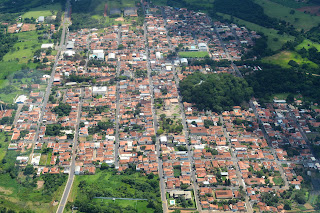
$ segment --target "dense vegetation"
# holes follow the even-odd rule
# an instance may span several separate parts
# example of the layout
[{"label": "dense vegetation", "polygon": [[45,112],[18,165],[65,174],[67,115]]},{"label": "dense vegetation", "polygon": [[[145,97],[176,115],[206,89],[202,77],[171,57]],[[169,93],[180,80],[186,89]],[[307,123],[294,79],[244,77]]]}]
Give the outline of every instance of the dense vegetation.
[{"label": "dense vegetation", "polygon": [[61,130],[64,129],[61,126],[61,124],[48,124],[46,127],[45,135],[46,134],[48,136],[61,136],[62,134]]},{"label": "dense vegetation", "polygon": [[183,101],[194,103],[198,109],[203,110],[211,110],[216,112],[220,112],[224,110],[230,110],[233,106],[237,105],[241,105],[243,101],[248,101],[253,93],[252,88],[248,86],[247,82],[243,79],[234,76],[229,74],[208,74],[206,75],[198,72],[188,76],[180,84],[181,93],[183,97]]},{"label": "dense vegetation", "polygon": [[63,103],[59,103],[59,105],[55,107],[54,107],[52,111],[59,115],[60,116],[68,116],[70,114],[71,110],[71,106],[69,104]]},{"label": "dense vegetation", "polygon": [[291,93],[295,94],[300,93],[303,95],[306,100],[312,101],[315,103],[319,103],[320,99],[320,84],[319,77],[310,74],[306,74],[303,69],[295,68],[288,69],[284,69],[278,66],[265,64],[262,71],[257,71],[249,75],[246,75],[245,78],[249,84],[254,90],[255,97],[264,99],[269,100],[272,94],[281,93]]},{"label": "dense vegetation", "polygon": [[4,55],[10,51],[15,43],[17,42],[18,38],[17,36],[13,36],[9,34],[0,33],[0,61],[2,60]]},{"label": "dense vegetation", "polygon": [[90,127],[88,128],[88,132],[91,136],[91,134],[100,133],[105,130],[110,129],[108,128],[113,128],[114,124],[110,121],[105,122],[99,121],[96,126],[92,127]]},{"label": "dense vegetation", "polygon": [[[149,208],[147,212],[153,212],[158,213],[162,212],[161,199],[160,200],[159,178],[151,174],[147,176],[142,173],[135,172],[135,166],[132,165],[131,167],[120,174],[116,175],[117,171],[110,168],[105,169],[99,172],[94,176],[78,176],[75,178],[80,179],[77,186],[78,192],[73,206],[78,207],[79,212],[126,212],[133,213],[138,212],[138,209],[127,206],[121,206],[114,202],[110,203],[106,202],[101,202],[94,197],[105,197],[128,198],[133,198],[148,199],[148,203],[147,207]],[[128,203],[133,201],[127,200]]]},{"label": "dense vegetation", "polygon": [[264,14],[263,8],[259,5],[255,3],[251,0],[240,0],[242,1],[234,0],[216,0],[214,9],[218,12],[220,12],[228,14],[242,19],[262,26],[270,28],[273,28],[277,23],[276,19],[273,19]]}]

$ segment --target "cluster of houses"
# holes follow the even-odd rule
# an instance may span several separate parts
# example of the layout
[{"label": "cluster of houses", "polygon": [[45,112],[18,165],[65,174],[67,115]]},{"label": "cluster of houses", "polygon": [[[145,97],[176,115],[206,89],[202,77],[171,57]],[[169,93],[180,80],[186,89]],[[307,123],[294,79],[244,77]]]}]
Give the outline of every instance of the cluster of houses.
[{"label": "cluster of houses", "polygon": [[[16,160],[23,165],[30,163],[38,167],[38,173],[69,173],[73,151],[75,151],[75,174],[95,174],[96,168],[105,163],[121,171],[133,166],[136,170],[159,175],[160,181],[169,197],[168,204],[170,209],[180,208],[179,196],[200,205],[202,210],[245,211],[255,204],[263,211],[274,210],[275,207],[268,207],[261,199],[261,192],[271,192],[280,193],[292,185],[298,190],[304,179],[295,173],[295,164],[303,162],[308,168],[319,168],[303,134],[315,131],[320,125],[316,118],[320,111],[297,110],[279,99],[263,108],[256,101],[252,101],[252,108],[244,109],[238,106],[221,114],[200,111],[190,103],[182,102],[178,90],[179,81],[194,71],[209,72],[225,72],[232,73],[232,67],[217,67],[213,68],[209,65],[188,65],[188,59],[175,58],[174,62],[168,59],[177,48],[181,51],[195,51],[208,52],[211,59],[218,61],[231,57],[235,60],[239,59],[243,51],[259,36],[243,27],[211,21],[207,15],[189,10],[169,7],[151,7],[145,1],[146,13],[144,26],[138,26],[135,22],[112,26],[101,29],[84,29],[68,33],[66,47],[55,66],[52,89],[46,106],[42,106],[46,96],[41,90],[41,85],[31,85],[31,94],[17,99],[19,104],[23,104],[13,128],[6,126],[2,128],[12,132],[11,144],[8,149],[22,152],[33,147],[31,156],[20,155]],[[0,110],[0,118],[12,116],[13,110]],[[50,76],[43,76],[42,80],[43,84],[49,82]],[[163,127],[165,122],[178,128],[172,129]],[[283,147],[288,145],[293,147],[289,154]],[[136,9],[127,10],[129,16],[136,13]],[[70,107],[67,113],[61,113],[65,106]],[[294,149],[299,147],[300,152],[295,154]]]}]

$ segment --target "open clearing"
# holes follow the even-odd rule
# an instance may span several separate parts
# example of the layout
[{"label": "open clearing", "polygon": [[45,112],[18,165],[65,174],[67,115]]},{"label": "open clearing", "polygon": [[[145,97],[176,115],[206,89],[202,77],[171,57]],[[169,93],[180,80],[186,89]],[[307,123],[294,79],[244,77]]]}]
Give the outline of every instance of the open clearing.
[{"label": "open clearing", "polygon": [[27,12],[22,15],[22,18],[29,18],[33,17],[34,18],[38,18],[40,16],[50,16],[56,14],[57,11],[61,10],[61,5],[58,3],[54,4],[46,5],[34,8]]},{"label": "open clearing", "polygon": [[315,42],[313,42],[307,39],[305,39],[302,43],[298,45],[295,49],[298,50],[302,49],[303,47],[308,50],[309,48],[314,47],[319,51],[320,51],[320,44]]},{"label": "open clearing", "polygon": [[263,61],[261,62],[274,64],[282,66],[284,68],[289,68],[292,66],[288,65],[288,63],[291,59],[292,60],[296,61],[299,65],[308,64],[312,67],[318,67],[318,65],[305,58],[302,58],[298,53],[291,51],[283,51],[279,53],[272,56],[266,57],[261,60]]}]

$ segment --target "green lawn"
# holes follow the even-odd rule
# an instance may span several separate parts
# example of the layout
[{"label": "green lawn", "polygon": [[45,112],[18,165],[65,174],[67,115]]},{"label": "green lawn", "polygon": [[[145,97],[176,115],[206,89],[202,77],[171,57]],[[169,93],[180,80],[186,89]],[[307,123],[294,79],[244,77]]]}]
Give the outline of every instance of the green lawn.
[{"label": "green lawn", "polygon": [[[57,12],[57,11],[61,10],[61,4],[59,3],[54,4],[44,5],[42,6],[30,9],[31,10],[27,12],[22,15],[22,18],[29,18],[33,17],[34,18],[38,18],[40,16],[50,16],[56,14]],[[52,13],[53,11],[53,14]]]},{"label": "green lawn", "polygon": [[279,94],[274,94],[273,97],[277,97],[279,99],[285,100],[290,93],[277,93]]},{"label": "green lawn", "polygon": [[308,14],[295,10],[294,14],[290,14],[290,11],[293,9],[268,0],[254,0],[255,2],[264,8],[264,13],[269,16],[275,18],[277,18],[283,20],[292,24],[295,28],[300,29],[308,30],[316,26],[320,23],[320,17]]},{"label": "green lawn", "polygon": [[[249,29],[254,31],[263,33],[264,35],[268,37],[268,46],[270,49],[275,51],[281,48],[283,44],[284,44],[288,41],[293,41],[294,39],[294,37],[286,34],[280,35],[279,35],[277,30],[273,29],[266,28],[256,24],[234,17],[235,18],[231,21],[241,26],[245,26]],[[220,13],[217,14],[221,16],[222,16],[226,19],[231,20],[231,16],[226,14]]]},{"label": "green lawn", "polygon": [[185,58],[200,58],[207,57],[209,56],[208,52],[200,51],[189,51],[187,52],[179,52],[179,56]]},{"label": "green lawn", "polygon": [[320,51],[320,44],[315,42],[313,42],[307,39],[305,39],[302,43],[295,47],[297,48],[294,49],[298,50],[302,49],[304,47],[305,49],[309,49],[309,48],[313,47],[317,48],[318,51]]},{"label": "green lawn", "polygon": [[297,53],[293,51],[283,51],[279,53],[272,56],[266,57],[262,59],[262,62],[267,63],[269,63],[279,65],[285,68],[289,68],[292,66],[288,65],[288,63],[291,59],[292,60],[296,61],[299,65],[305,64],[309,64],[310,66],[315,68],[319,66],[305,58],[303,58]]},{"label": "green lawn", "polygon": [[275,177],[273,180],[273,181],[275,184],[276,185],[280,185],[284,183],[283,179],[280,177]]},{"label": "green lawn", "polygon": [[179,168],[175,169],[174,170],[174,177],[178,177],[181,176],[181,169],[177,169]]},{"label": "green lawn", "polygon": [[48,156],[46,154],[42,154],[40,159],[40,163],[38,164],[42,165],[46,165],[47,159]]}]

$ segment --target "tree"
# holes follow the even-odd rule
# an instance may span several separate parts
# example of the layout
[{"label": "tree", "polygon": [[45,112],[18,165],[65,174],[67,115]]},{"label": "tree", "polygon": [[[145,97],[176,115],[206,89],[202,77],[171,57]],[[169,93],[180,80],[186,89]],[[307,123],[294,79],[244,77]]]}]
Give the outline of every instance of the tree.
[{"label": "tree", "polygon": [[288,65],[292,66],[293,67],[299,67],[299,65],[296,61],[292,60],[291,59],[288,63]]},{"label": "tree", "polygon": [[60,116],[68,116],[70,114],[71,110],[71,106],[69,104],[63,103],[59,103],[59,105],[55,107],[54,107],[52,111],[59,115]]},{"label": "tree", "polygon": [[306,203],[306,199],[304,193],[301,191],[300,191],[296,193],[294,198],[297,203],[301,204],[305,204]]},{"label": "tree", "polygon": [[33,165],[29,164],[25,167],[23,174],[26,175],[30,175],[34,173],[34,169]]},{"label": "tree", "polygon": [[286,202],[284,205],[284,209],[287,210],[291,210],[291,208],[290,203]]},{"label": "tree", "polygon": [[290,93],[287,97],[286,100],[287,103],[292,104],[294,101],[294,95]]},{"label": "tree", "polygon": [[164,133],[164,130],[160,128],[157,130],[157,135],[160,135]]},{"label": "tree", "polygon": [[107,170],[109,167],[107,163],[102,163],[101,166],[101,168],[99,169],[103,170]]},{"label": "tree", "polygon": [[[197,71],[195,74],[189,75],[180,82],[180,87],[183,100],[190,103],[194,103],[199,110],[211,110],[215,112],[220,112],[224,110],[231,110],[233,106],[237,105],[241,105],[243,101],[248,101],[251,96],[253,92],[252,88],[248,86],[248,83],[242,78],[236,77],[230,74],[203,74]],[[208,121],[206,124],[209,125]]]}]

